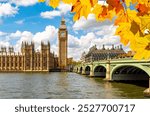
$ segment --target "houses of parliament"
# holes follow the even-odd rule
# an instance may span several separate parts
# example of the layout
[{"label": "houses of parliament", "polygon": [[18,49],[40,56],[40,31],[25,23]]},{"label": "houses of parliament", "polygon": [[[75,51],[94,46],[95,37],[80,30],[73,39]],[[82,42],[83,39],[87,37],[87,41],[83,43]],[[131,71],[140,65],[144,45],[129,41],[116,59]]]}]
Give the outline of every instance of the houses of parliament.
[{"label": "houses of parliament", "polygon": [[39,51],[35,51],[34,43],[32,42],[30,43],[26,42],[22,42],[21,49],[21,53],[15,53],[13,47],[9,47],[7,51],[6,47],[1,47],[0,54],[0,72],[48,72],[57,68],[64,70],[67,68],[67,60],[68,62],[67,54],[67,50],[68,44],[67,46],[68,37],[68,33],[65,22],[64,18],[62,18],[60,26],[58,33],[58,53],[58,57],[55,57],[54,53],[51,52],[50,46],[50,42],[49,41],[46,45],[44,42],[41,42],[41,50]]}]

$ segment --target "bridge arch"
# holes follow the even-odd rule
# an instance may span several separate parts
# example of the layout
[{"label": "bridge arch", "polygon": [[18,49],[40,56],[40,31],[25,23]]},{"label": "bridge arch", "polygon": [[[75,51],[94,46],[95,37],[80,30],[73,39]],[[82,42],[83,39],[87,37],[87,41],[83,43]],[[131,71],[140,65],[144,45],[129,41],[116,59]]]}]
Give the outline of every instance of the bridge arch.
[{"label": "bridge arch", "polygon": [[113,68],[111,72],[111,76],[112,80],[117,81],[122,81],[137,80],[135,81],[143,80],[148,81],[150,76],[150,68],[145,66],[139,65],[133,65],[127,64],[129,65],[119,65]]},{"label": "bridge arch", "polygon": [[90,75],[91,67],[90,66],[86,66],[85,69],[85,75]]},{"label": "bridge arch", "polygon": [[97,65],[96,67],[95,65],[94,72],[94,76],[97,77],[106,77],[106,67],[105,67],[101,65]]}]

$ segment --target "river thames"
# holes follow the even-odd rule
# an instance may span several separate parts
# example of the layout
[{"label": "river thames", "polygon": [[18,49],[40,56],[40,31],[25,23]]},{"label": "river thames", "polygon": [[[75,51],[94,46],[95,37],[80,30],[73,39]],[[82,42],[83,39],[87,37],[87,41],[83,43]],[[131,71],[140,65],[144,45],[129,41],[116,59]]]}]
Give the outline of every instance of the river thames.
[{"label": "river thames", "polygon": [[114,98],[118,99],[123,98],[144,98],[143,93],[143,91],[147,88],[145,87],[137,86],[137,85],[121,83],[113,82],[107,82],[102,79],[104,78],[91,78],[81,75],[73,73],[60,73],[55,72],[57,73],[1,73],[0,76],[0,98],[3,99],[55,99],[109,99]]}]

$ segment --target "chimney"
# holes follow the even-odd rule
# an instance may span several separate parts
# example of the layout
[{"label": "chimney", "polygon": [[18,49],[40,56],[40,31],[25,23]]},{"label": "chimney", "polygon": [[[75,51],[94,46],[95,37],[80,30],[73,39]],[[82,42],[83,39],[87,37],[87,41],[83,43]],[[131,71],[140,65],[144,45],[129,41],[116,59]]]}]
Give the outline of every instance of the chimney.
[{"label": "chimney", "polygon": [[118,45],[117,47],[118,51],[120,49]]},{"label": "chimney", "polygon": [[105,45],[103,43],[103,47],[102,50],[105,50]]},{"label": "chimney", "polygon": [[114,50],[114,44],[112,44],[112,50]]},{"label": "chimney", "polygon": [[120,45],[120,50],[123,50],[122,45]]}]

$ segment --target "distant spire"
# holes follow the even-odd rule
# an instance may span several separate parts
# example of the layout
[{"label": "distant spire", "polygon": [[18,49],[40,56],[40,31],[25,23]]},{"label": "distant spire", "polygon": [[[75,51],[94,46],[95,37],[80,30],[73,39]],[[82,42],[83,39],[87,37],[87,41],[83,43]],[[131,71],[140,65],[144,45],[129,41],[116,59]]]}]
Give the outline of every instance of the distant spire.
[{"label": "distant spire", "polygon": [[65,25],[65,19],[63,14],[62,16],[61,25]]},{"label": "distant spire", "polygon": [[48,44],[50,47],[50,42],[48,40]]},{"label": "distant spire", "polygon": [[64,13],[62,13],[61,17],[62,15],[62,19],[64,19]]},{"label": "distant spire", "polygon": [[66,25],[64,16],[62,15],[61,23],[60,28],[61,29],[66,29],[67,28]]}]

